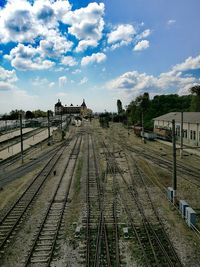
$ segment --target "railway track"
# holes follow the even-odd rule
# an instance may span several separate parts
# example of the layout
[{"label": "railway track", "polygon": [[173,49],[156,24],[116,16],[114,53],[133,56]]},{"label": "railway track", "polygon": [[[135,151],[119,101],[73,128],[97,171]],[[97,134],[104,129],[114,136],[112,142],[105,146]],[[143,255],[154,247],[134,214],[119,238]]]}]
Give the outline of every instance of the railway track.
[{"label": "railway track", "polygon": [[52,262],[59,233],[66,205],[68,198],[76,165],[80,150],[82,140],[82,136],[78,136],[76,140],[73,147],[69,157],[66,162],[65,167],[62,173],[59,181],[55,190],[52,198],[48,206],[44,217],[40,225],[39,230],[36,234],[31,248],[24,265],[25,267],[30,266],[50,266],[51,262]]},{"label": "railway track", "polygon": [[[147,151],[141,148],[137,147],[131,147],[124,142],[124,141],[115,138],[112,140],[114,140],[119,144],[126,150],[135,153],[136,155],[141,157],[157,165],[161,168],[168,171],[168,172],[172,170],[172,160],[167,159],[159,156],[160,155],[156,155],[155,151]],[[179,161],[177,161],[177,172],[182,175],[181,177],[189,182],[194,185],[200,187],[200,169],[196,167],[191,167],[185,163],[183,163]]]},{"label": "railway track", "polygon": [[[109,152],[108,146],[104,143],[104,145],[107,149],[107,153],[111,159],[109,162],[112,173],[116,176],[115,183],[126,213],[129,220],[131,229],[137,241],[139,246],[142,251],[143,259],[145,266],[182,266],[182,265],[165,231],[161,221],[154,207],[149,194],[142,175],[137,166],[135,162],[134,166],[134,174],[126,158],[127,166],[130,177],[130,181],[125,176],[122,172],[120,168],[120,163],[117,162],[113,153]],[[125,190],[122,190],[122,188],[119,184],[120,179],[124,183],[125,187]],[[145,190],[140,191],[144,186]],[[113,170],[117,170],[117,174],[113,171]],[[145,208],[143,207],[145,202]],[[148,213],[146,212],[148,207]],[[151,211],[151,217],[149,214]]]},{"label": "railway track", "polygon": [[[108,191],[108,186],[105,186],[100,179],[100,175],[99,175],[93,139],[89,134],[88,136],[88,153],[87,164],[88,170],[86,188],[86,204],[87,208],[86,229],[86,260],[85,262],[87,267],[91,266],[93,267],[106,266],[110,267],[114,266],[119,267],[119,255],[118,232],[116,214],[116,206],[112,204],[114,199],[111,193],[112,200],[113,201],[109,200],[109,205],[107,201],[108,199],[107,194],[111,194]],[[113,184],[110,186],[113,187]]]},{"label": "railway track", "polygon": [[19,227],[32,203],[33,203],[42,187],[52,171],[69,144],[66,140],[63,144],[59,150],[57,150],[44,167],[39,173],[32,181],[25,190],[19,197],[4,213],[0,221],[0,261],[6,250],[6,248],[9,243],[11,239],[15,234],[19,228]]}]

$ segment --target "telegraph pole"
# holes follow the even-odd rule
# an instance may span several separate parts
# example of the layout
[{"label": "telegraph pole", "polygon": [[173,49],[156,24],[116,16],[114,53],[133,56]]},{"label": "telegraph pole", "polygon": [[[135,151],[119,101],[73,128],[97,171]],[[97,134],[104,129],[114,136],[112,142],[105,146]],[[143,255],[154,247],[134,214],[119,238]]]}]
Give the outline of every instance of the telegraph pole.
[{"label": "telegraph pole", "polygon": [[183,154],[183,111],[181,111],[181,122],[180,137],[180,158],[182,158]]},{"label": "telegraph pole", "polygon": [[61,131],[62,129],[62,110],[61,112]]},{"label": "telegraph pole", "polygon": [[176,143],[175,128],[175,121],[173,118],[172,123],[172,136],[173,152],[173,174],[172,181],[174,193],[173,196],[173,203],[175,204],[176,195],[177,185],[177,180],[176,165]]},{"label": "telegraph pole", "polygon": [[23,156],[23,139],[22,124],[22,114],[21,113],[19,114],[20,118],[20,133],[21,147],[21,163],[23,164],[24,161]]},{"label": "telegraph pole", "polygon": [[144,143],[144,114],[142,109],[142,140]]},{"label": "telegraph pole", "polygon": [[48,144],[50,140],[50,110],[47,111],[48,127]]}]

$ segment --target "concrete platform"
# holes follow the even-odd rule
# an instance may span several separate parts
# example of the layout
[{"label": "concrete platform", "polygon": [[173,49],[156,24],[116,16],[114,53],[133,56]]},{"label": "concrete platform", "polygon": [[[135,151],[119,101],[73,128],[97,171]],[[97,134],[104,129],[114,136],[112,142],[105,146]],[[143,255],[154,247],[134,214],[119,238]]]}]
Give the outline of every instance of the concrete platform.
[{"label": "concrete platform", "polygon": [[[1,142],[5,141],[9,139],[20,135],[20,130],[14,130],[16,131],[12,131],[8,133],[4,134],[0,136],[0,142]],[[26,133],[33,131],[35,128],[23,128],[23,134]]]},{"label": "concrete platform", "polygon": [[[25,150],[29,148],[31,146],[35,145],[44,140],[48,137],[48,129],[45,129],[45,130],[23,141],[23,149]],[[19,153],[21,150],[21,145],[22,144],[18,143],[14,145],[9,147],[4,150],[0,151],[0,160],[3,160],[8,158],[14,155]],[[56,129],[56,127],[51,127],[50,132],[51,136],[53,131],[54,130]]]}]

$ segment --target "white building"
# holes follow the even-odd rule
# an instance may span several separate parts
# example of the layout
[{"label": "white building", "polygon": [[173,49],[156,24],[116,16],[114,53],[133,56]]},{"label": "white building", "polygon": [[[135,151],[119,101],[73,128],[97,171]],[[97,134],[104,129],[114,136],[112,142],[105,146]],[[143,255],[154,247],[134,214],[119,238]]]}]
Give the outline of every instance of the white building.
[{"label": "white building", "polygon": [[[183,143],[186,145],[199,146],[200,144],[200,112],[183,112]],[[173,118],[175,120],[175,124],[177,140],[180,140],[181,119],[181,112],[171,112],[164,115],[154,118],[154,132],[158,133],[160,131],[165,129],[167,130],[171,130],[172,128],[172,122]]]}]

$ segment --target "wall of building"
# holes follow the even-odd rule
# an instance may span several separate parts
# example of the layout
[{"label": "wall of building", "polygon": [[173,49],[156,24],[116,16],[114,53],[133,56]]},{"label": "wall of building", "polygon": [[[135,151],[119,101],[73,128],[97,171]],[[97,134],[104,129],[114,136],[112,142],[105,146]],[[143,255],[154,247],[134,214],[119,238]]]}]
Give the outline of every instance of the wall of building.
[{"label": "wall of building", "polygon": [[[186,145],[199,146],[200,144],[200,125],[197,123],[183,123],[183,143]],[[170,122],[161,120],[155,120],[154,123],[154,131],[157,132],[158,132],[157,128],[163,128],[170,129],[172,128],[172,124],[170,120]],[[180,139],[180,134],[181,124],[178,122],[175,123],[175,124],[177,140],[179,143]]]}]

